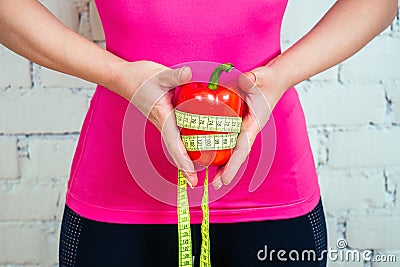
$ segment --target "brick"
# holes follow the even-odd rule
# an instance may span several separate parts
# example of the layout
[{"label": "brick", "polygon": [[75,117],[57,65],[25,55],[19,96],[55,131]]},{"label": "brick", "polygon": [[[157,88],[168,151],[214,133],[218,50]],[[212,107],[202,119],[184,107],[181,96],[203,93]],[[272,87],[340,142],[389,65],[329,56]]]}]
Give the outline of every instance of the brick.
[{"label": "brick", "polygon": [[393,122],[399,124],[400,124],[400,81],[397,81],[393,83],[387,83],[386,82],[385,87],[387,94],[388,99],[391,101],[391,104],[393,112]]},{"label": "brick", "polygon": [[393,122],[397,124],[400,124],[400,101],[396,100],[394,103],[393,108]]},{"label": "brick", "polygon": [[400,158],[398,154],[400,150],[400,128],[393,128],[391,129],[375,129],[355,131],[337,132],[332,133],[329,138],[329,158],[328,163],[331,167],[338,168],[372,167],[395,166],[400,165]]},{"label": "brick", "polygon": [[65,185],[59,186],[58,187],[60,188],[61,194],[60,192],[60,197],[58,201],[58,207],[56,213],[56,220],[61,222],[63,214],[66,200],[67,184],[67,179],[64,184]]},{"label": "brick", "polygon": [[354,56],[342,63],[340,74],[341,80],[344,82],[352,82],[357,81],[370,82],[400,80],[400,69],[398,66],[398,60],[400,57],[400,51],[398,48],[400,45],[400,38],[391,38],[384,36],[379,36],[372,41]]},{"label": "brick", "polygon": [[391,34],[393,26],[394,28],[396,21],[395,19],[391,25],[390,25],[379,34],[382,35],[387,35]]},{"label": "brick", "polygon": [[393,35],[397,37],[399,37],[400,31],[400,18],[399,20],[400,16],[399,13],[400,13],[398,9],[397,19],[396,17],[396,19],[394,23],[393,22],[393,26],[392,35]]},{"label": "brick", "polygon": [[318,132],[313,131],[309,131],[308,133],[311,147],[313,154],[315,166],[319,166],[317,165],[322,164],[325,162],[326,152],[324,142],[321,136]]},{"label": "brick", "polygon": [[57,178],[59,177],[68,178],[73,156],[77,143],[77,138],[70,138],[31,138],[29,141],[29,156],[30,160],[25,164],[24,172],[24,176],[34,180],[38,179],[53,178]]},{"label": "brick", "polygon": [[317,74],[310,78],[311,81],[334,81],[338,80],[339,67],[338,66],[334,66],[318,74]]},{"label": "brick", "polygon": [[378,124],[383,123],[385,119],[386,103],[384,89],[382,85],[376,84],[369,84],[368,86],[358,85],[342,85],[338,83],[327,83],[323,84],[317,83],[309,83],[307,88],[298,90],[300,99],[305,113],[308,126],[321,125],[339,125],[348,126],[365,125],[371,122]]},{"label": "brick", "polygon": [[85,12],[80,13],[80,21],[78,33],[82,36],[90,40],[93,40],[92,33],[92,31],[90,23],[90,16],[89,11],[85,11]]},{"label": "brick", "polygon": [[[337,223],[336,219],[332,218],[326,218],[327,231],[328,243],[328,248],[336,249],[336,247],[337,241],[340,237],[337,230]],[[327,201],[330,201],[324,199],[323,204],[325,207]]]},{"label": "brick", "polygon": [[396,100],[393,104],[394,119],[394,123],[399,124],[400,124],[400,100]]},{"label": "brick", "polygon": [[372,215],[353,215],[348,215],[346,236],[350,247],[374,249],[399,249],[400,231],[400,227],[393,227],[400,225],[400,216],[395,217],[387,215],[386,216]]},{"label": "brick", "polygon": [[55,220],[58,210],[57,204],[60,197],[60,189],[47,186],[39,186],[31,187],[18,185],[11,190],[5,192],[1,192],[0,197],[0,221],[37,220]]},{"label": "brick", "polygon": [[82,13],[88,11],[89,3],[92,0],[74,0],[74,1],[78,8],[80,13]]},{"label": "brick", "polygon": [[5,179],[15,179],[20,176],[18,159],[17,144],[17,139],[14,137],[0,137],[0,180]]},{"label": "brick", "polygon": [[52,0],[40,0],[57,18],[72,30],[76,32],[77,32],[79,23],[79,10],[74,0],[60,0],[56,1]]},{"label": "brick", "polygon": [[29,61],[13,52],[0,44],[0,89],[4,88],[13,87],[31,87],[30,65]]},{"label": "brick", "polygon": [[400,169],[388,170],[386,168],[385,173],[387,180],[387,188],[388,194],[390,194],[394,202],[394,211],[398,213],[400,216],[400,193],[399,195],[400,189]]},{"label": "brick", "polygon": [[[284,17],[283,21],[282,30],[282,40],[287,42],[293,43],[299,39],[304,35],[316,24],[335,2],[335,0],[322,1],[316,0],[298,0],[296,1],[289,1]],[[303,12],[306,10],[308,12]]]},{"label": "brick", "polygon": [[46,88],[48,87],[77,88],[88,88],[93,89],[95,88],[95,84],[91,83],[79,78],[59,72],[55,71],[42,67],[38,67],[38,73],[37,71],[38,78],[42,86]]},{"label": "brick", "polygon": [[104,41],[100,41],[95,43],[97,44],[97,45],[104,49],[106,49],[106,43]]},{"label": "brick", "polygon": [[96,5],[94,1],[91,1],[90,4],[89,9],[91,28],[92,36],[94,41],[104,41],[105,39],[104,33],[102,25]]},{"label": "brick", "polygon": [[348,210],[355,211],[361,211],[373,207],[383,207],[385,203],[385,183],[382,171],[359,172],[357,171],[340,171],[327,168],[319,169],[319,181],[322,193],[325,200],[325,207],[326,211],[332,214],[339,214],[344,211]]},{"label": "brick", "polygon": [[0,133],[55,133],[76,132],[80,131],[84,116],[87,111],[89,102],[89,98],[86,92],[73,92],[69,90],[59,90],[51,89],[49,90],[42,89],[38,90],[31,90],[25,93],[15,90],[9,90],[3,93],[0,99]]},{"label": "brick", "polygon": [[40,266],[51,266],[56,263],[57,255],[57,233],[55,225],[44,225],[32,223],[28,224],[16,222],[18,223],[0,223],[0,264],[12,263],[14,267],[17,264],[40,264]]}]

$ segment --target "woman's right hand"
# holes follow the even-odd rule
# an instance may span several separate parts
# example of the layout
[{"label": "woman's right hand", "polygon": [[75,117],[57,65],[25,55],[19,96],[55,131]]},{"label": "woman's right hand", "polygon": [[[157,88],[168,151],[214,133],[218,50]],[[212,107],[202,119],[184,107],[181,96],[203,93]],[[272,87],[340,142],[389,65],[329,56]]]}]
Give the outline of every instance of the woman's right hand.
[{"label": "woman's right hand", "polygon": [[172,90],[178,86],[190,81],[192,77],[192,73],[190,67],[184,67],[176,69],[169,68],[163,65],[150,61],[142,60],[140,61],[119,63],[115,70],[116,84],[110,87],[118,86],[121,95],[134,104],[157,128],[161,133],[163,139],[169,153],[176,165],[182,172],[188,182],[192,187],[196,185],[198,181],[194,165],[189,156],[182,142],[179,129],[176,123],[174,113],[174,107],[172,102],[174,91]]}]

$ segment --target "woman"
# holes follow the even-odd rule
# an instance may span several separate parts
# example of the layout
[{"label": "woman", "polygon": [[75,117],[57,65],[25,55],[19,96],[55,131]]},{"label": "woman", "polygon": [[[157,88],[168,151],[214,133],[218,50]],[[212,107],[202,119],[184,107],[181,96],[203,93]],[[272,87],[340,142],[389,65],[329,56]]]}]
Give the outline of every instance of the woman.
[{"label": "woman", "polygon": [[[244,117],[243,128],[231,158],[225,166],[212,170],[215,192],[227,191],[210,204],[211,257],[213,266],[326,266],[326,233],[325,222],[315,168],[306,131],[304,116],[294,85],[341,62],[355,53],[390,24],[396,15],[397,0],[339,0],[310,32],[283,53],[280,52],[280,28],[287,0],[211,2],[205,1],[167,1],[96,0],[107,40],[107,50],[102,49],[71,31],[62,24],[36,0],[19,1],[1,0],[0,5],[0,43],[37,64],[98,84],[83,126],[72,166],[61,232],[60,249],[60,266],[177,266],[176,207],[160,201],[140,189],[140,178],[129,167],[124,155],[123,128],[126,112],[131,103],[153,123],[146,126],[146,137],[162,138],[173,162],[169,162],[162,150],[161,142],[145,143],[150,156],[165,176],[176,177],[175,166],[183,170],[183,176],[196,188],[202,172],[197,173],[183,146],[175,120],[169,115],[173,111],[171,90],[191,80],[194,70],[188,67],[170,68],[175,65],[193,61],[232,62],[237,69],[243,72],[238,81],[250,110]],[[275,154],[271,162],[258,162],[265,149],[261,147],[260,134],[269,135],[272,127],[276,137]],[[194,207],[191,211],[194,257],[198,265],[199,224],[202,218],[201,210]],[[247,190],[259,164],[270,164],[266,177],[254,177],[262,180],[255,190]],[[292,249],[300,254],[306,250],[316,251],[317,259],[294,259],[287,256]],[[245,158],[249,159],[245,171],[238,175]],[[268,252],[286,250],[286,256]],[[263,100],[268,100],[269,109]]]}]

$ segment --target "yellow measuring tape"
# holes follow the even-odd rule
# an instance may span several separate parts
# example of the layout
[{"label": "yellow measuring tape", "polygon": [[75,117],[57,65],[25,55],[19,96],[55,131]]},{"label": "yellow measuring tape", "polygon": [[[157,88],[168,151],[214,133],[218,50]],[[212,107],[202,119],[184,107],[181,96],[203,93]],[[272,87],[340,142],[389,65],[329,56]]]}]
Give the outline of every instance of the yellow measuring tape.
[{"label": "yellow measuring tape", "polygon": [[242,118],[238,117],[218,116],[207,115],[193,114],[181,111],[175,109],[175,113],[177,125],[180,127],[186,128],[206,131],[229,132],[239,133],[240,131]]},{"label": "yellow measuring tape", "polygon": [[[194,114],[183,112],[175,109],[176,122],[179,127],[206,131],[229,132],[223,134],[197,135],[181,136],[185,148],[189,151],[216,150],[229,149],[235,147],[238,135],[241,125],[241,117],[213,116]],[[182,174],[181,170],[178,170],[178,231],[179,253],[179,267],[193,267],[192,243],[191,236],[190,220],[189,205],[187,193],[187,182],[185,178]],[[200,267],[211,267],[210,252],[209,223],[208,190],[208,166],[206,169],[206,176],[204,182],[204,191],[201,205],[203,214],[203,218],[201,226],[201,232],[202,238],[200,260]]]},{"label": "yellow measuring tape", "polygon": [[[187,193],[187,183],[186,179],[182,174],[180,170],[178,170],[179,183],[178,188],[178,231],[179,253],[179,267],[193,267],[192,245],[190,222],[190,217]],[[204,182],[204,191],[202,201],[202,205],[203,218],[201,228],[202,239],[200,261],[200,267],[211,267],[210,254],[209,222],[208,193],[208,167],[206,170],[206,176]]]},{"label": "yellow measuring tape", "polygon": [[187,151],[217,150],[234,148],[236,144],[238,133],[229,133],[227,134],[221,134],[199,135],[195,135],[181,136],[182,141]]}]

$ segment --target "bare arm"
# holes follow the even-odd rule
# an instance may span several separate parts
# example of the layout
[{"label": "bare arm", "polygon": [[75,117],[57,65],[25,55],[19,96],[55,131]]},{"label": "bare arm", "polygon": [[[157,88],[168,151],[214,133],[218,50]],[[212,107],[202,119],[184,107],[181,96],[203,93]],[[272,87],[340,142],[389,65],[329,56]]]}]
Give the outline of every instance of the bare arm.
[{"label": "bare arm", "polygon": [[251,107],[252,112],[249,112],[243,120],[244,128],[238,138],[237,144],[229,161],[225,166],[221,167],[214,178],[213,184],[215,188],[220,188],[223,184],[229,184],[246,158],[259,131],[263,128],[276,104],[287,89],[347,59],[358,51],[377,35],[390,25],[396,15],[398,6],[398,0],[338,0],[310,32],[276,58],[270,61],[266,66],[262,66],[242,75],[239,80],[240,87],[246,92],[246,101]]},{"label": "bare arm", "polygon": [[184,175],[194,186],[197,182],[197,176],[192,162],[187,154],[180,137],[180,132],[172,116],[167,116],[174,110],[170,99],[172,94],[167,94],[168,91],[183,83],[190,81],[191,77],[191,72],[189,68],[171,69],[158,63],[144,60],[133,62],[128,62],[101,48],[72,31],[64,25],[54,16],[37,0],[0,0],[0,42],[10,49],[30,60],[45,67],[81,78],[94,83],[102,85],[132,102],[161,132],[166,146],[177,166],[182,170]]},{"label": "bare arm", "polygon": [[81,78],[94,83],[108,87],[127,98],[131,97],[131,92],[123,91],[129,89],[125,87],[115,88],[115,74],[117,66],[124,61],[74,32],[64,25],[37,0],[0,0],[0,34],[0,42],[10,49],[30,60],[45,67]]},{"label": "bare arm", "polygon": [[304,81],[312,76],[340,63],[357,52],[376,36],[391,24],[396,15],[398,6],[398,0],[338,0],[334,5],[316,25],[310,32],[270,63],[268,65],[277,70],[285,81],[285,89]]}]

